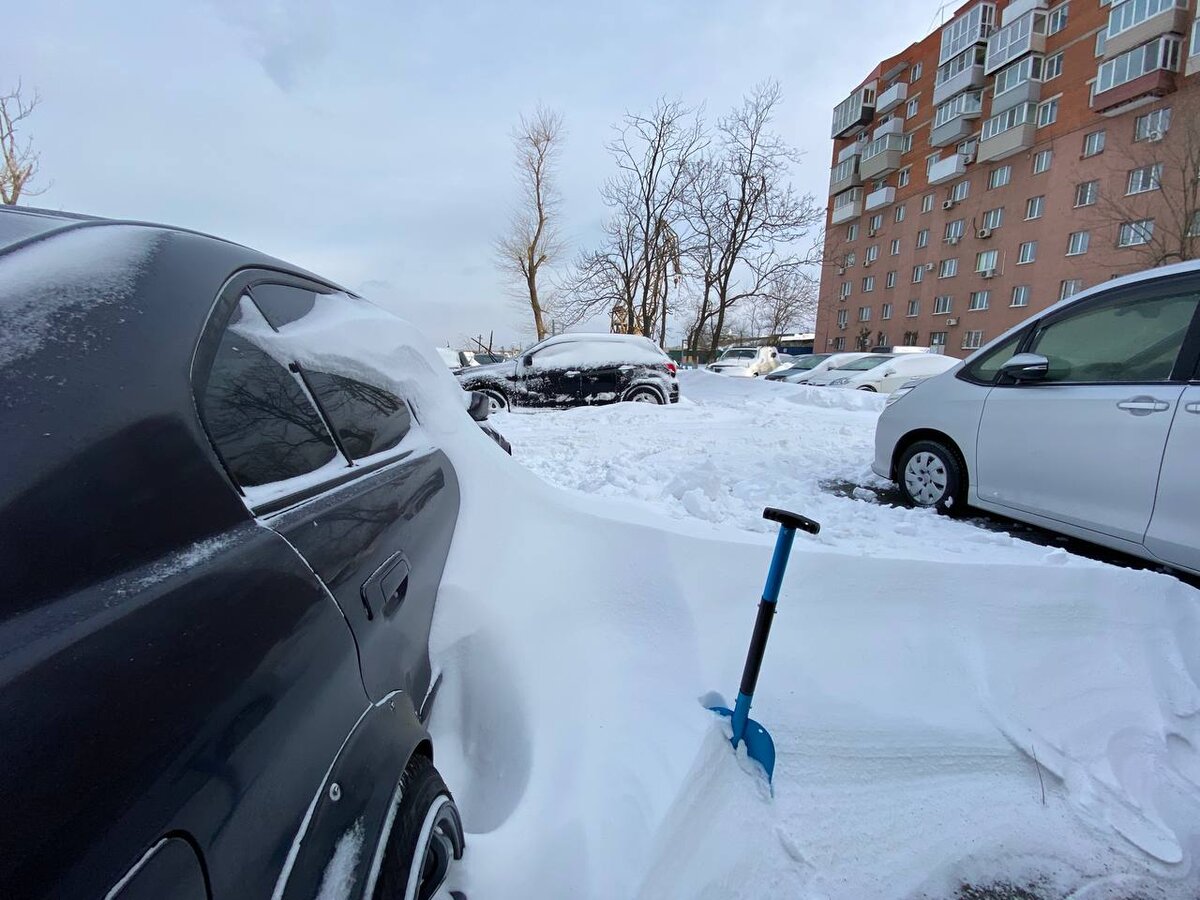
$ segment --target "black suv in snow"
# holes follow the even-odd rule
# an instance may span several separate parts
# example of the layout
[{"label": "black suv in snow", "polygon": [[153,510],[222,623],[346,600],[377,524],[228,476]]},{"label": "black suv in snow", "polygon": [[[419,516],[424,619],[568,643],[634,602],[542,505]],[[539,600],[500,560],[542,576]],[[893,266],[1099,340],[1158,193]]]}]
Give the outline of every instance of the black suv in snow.
[{"label": "black suv in snow", "polygon": [[[5,580],[0,620],[0,803],[9,820],[0,833],[0,897],[103,897],[125,900],[313,897],[324,882],[353,886],[339,897],[430,897],[463,849],[463,832],[454,802],[435,769],[426,721],[434,693],[427,644],[434,602],[460,509],[456,472],[399,387],[362,361],[341,316],[396,327],[396,345],[408,347],[412,333],[401,321],[315,275],[227,241],[167,227],[0,207],[0,568]],[[334,354],[299,357],[303,334],[345,335]],[[445,377],[429,368],[410,379]]]},{"label": "black suv in snow", "polygon": [[660,404],[679,402],[679,389],[675,363],[655,344],[645,337],[602,333],[562,334],[546,339],[527,349],[515,360],[467,369],[457,375],[464,389],[487,395],[493,410],[516,407],[535,408],[561,408],[627,401]]}]

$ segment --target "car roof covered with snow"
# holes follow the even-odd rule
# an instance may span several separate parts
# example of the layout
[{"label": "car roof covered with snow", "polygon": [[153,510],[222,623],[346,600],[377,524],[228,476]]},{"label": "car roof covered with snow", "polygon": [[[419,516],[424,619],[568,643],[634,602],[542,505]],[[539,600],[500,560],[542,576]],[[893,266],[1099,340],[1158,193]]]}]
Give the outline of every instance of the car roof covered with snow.
[{"label": "car roof covered with snow", "polygon": [[528,348],[525,352],[527,354],[531,352],[560,344],[582,342],[595,342],[630,345],[662,351],[657,344],[644,336],[601,332],[577,332],[561,334],[547,338]]}]

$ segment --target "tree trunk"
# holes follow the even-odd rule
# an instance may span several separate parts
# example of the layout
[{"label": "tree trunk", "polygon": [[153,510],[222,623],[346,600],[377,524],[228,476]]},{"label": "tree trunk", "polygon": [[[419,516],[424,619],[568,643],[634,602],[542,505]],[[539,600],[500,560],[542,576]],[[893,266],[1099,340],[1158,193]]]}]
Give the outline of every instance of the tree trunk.
[{"label": "tree trunk", "polygon": [[538,291],[536,277],[536,269],[530,273],[526,280],[529,294],[530,304],[534,317],[537,340],[540,341],[546,337],[546,329],[544,321],[542,308],[539,301]]}]

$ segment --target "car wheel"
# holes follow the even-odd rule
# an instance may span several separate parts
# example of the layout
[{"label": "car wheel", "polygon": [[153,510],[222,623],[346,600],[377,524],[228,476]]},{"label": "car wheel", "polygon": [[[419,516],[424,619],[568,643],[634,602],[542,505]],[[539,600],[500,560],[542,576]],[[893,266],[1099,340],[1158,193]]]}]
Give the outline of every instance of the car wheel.
[{"label": "car wheel", "polygon": [[431,900],[443,885],[452,863],[463,856],[464,834],[458,810],[443,780],[428,758],[418,755],[411,760],[402,777],[399,790],[402,798],[384,853],[373,900]]},{"label": "car wheel", "polygon": [[639,388],[632,391],[626,396],[626,400],[630,402],[641,403],[648,403],[662,405],[664,401],[660,394],[652,388]]},{"label": "car wheel", "polygon": [[490,413],[500,412],[509,410],[509,403],[506,397],[498,391],[487,389],[477,391],[483,394],[489,399],[489,409]]},{"label": "car wheel", "polygon": [[877,392],[876,388],[872,386],[868,385],[864,385],[857,388],[857,390],[871,392]]},{"label": "car wheel", "polygon": [[915,442],[904,451],[898,466],[898,483],[902,494],[913,505],[936,509],[939,513],[955,515],[965,512],[966,470],[956,451],[937,441],[924,440]]}]

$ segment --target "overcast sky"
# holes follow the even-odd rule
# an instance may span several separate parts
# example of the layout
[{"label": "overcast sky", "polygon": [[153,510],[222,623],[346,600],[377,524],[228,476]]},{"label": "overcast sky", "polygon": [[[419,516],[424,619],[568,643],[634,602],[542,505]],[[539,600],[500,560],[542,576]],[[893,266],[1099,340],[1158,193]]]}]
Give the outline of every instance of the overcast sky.
[{"label": "overcast sky", "polygon": [[408,3],[383,0],[180,0],[106,3],[41,1],[7,8],[0,86],[22,80],[43,97],[31,127],[49,189],[31,204],[103,215],[163,221],[219,234],[309,268],[402,312],[441,345],[493,329],[503,342],[526,338],[532,328],[509,298],[490,249],[513,201],[510,130],[520,114],[542,102],[563,112],[569,133],[560,173],[565,235],[573,248],[594,243],[604,212],[597,189],[613,168],[603,148],[623,111],[647,109],[660,94],[706,105],[710,118],[722,113],[759,80],[778,79],[785,93],[777,129],[807,156],[795,172],[796,187],[826,200],[830,111],[866,73],[870,63],[900,50],[939,22],[937,0],[626,0],[611,2]]}]

